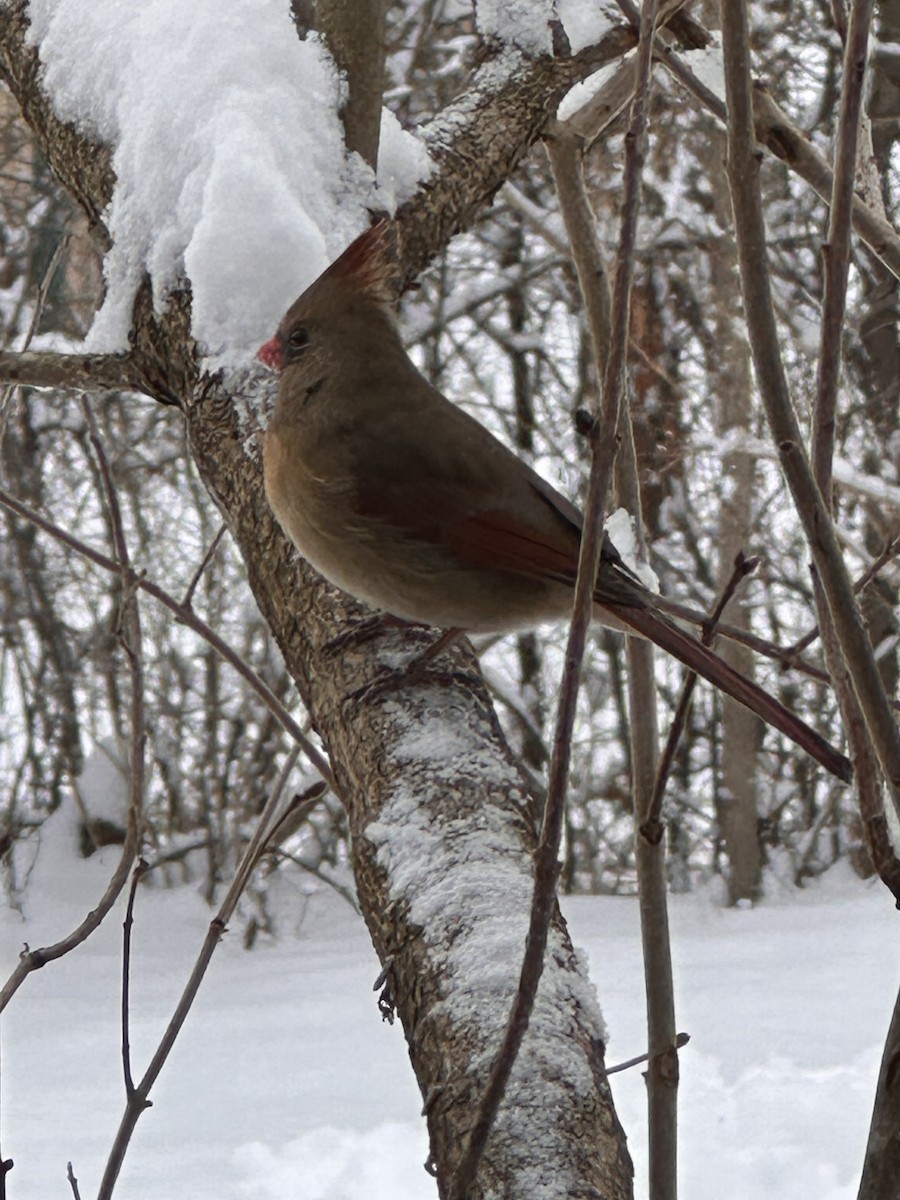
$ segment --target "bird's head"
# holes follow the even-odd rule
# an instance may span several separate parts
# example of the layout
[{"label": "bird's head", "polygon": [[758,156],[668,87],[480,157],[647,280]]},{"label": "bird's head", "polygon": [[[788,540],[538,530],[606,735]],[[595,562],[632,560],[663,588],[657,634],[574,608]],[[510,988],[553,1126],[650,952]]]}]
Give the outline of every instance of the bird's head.
[{"label": "bird's head", "polygon": [[[381,219],[355,240],[306,290],[287,311],[275,335],[258,350],[257,358],[272,369],[279,372],[317,355],[317,349],[324,344],[322,332],[332,335],[348,321],[382,321],[390,312],[399,292],[400,282],[398,233],[396,225],[387,219]],[[355,347],[348,345],[345,350],[351,354]]]}]

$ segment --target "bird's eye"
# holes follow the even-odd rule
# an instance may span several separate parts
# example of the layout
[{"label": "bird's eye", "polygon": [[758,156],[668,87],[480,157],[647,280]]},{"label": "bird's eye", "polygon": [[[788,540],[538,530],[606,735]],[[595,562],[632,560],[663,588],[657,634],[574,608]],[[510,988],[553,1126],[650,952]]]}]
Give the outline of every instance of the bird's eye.
[{"label": "bird's eye", "polygon": [[297,326],[290,331],[287,340],[288,358],[293,359],[298,358],[309,343],[309,334],[307,328],[302,326]]}]

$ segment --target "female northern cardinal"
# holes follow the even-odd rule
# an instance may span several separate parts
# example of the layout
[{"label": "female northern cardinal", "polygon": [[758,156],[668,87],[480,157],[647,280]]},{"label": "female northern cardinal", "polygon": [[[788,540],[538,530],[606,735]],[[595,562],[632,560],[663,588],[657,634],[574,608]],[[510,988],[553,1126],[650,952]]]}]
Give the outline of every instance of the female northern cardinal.
[{"label": "female northern cardinal", "polygon": [[[470,416],[450,402],[423,378],[404,350],[392,314],[397,269],[396,234],[393,224],[382,220],[357,239],[289,308],[275,336],[258,351],[258,358],[281,374],[276,406],[264,443],[265,490],[278,521],[301,553],[325,578],[371,606],[412,622],[472,632],[505,632],[570,617],[582,522],[580,512]],[[606,538],[594,592],[595,619],[648,638],[787,735],[842,780],[852,778],[852,764],[795,715],[658,610],[653,595],[634,578]]]}]

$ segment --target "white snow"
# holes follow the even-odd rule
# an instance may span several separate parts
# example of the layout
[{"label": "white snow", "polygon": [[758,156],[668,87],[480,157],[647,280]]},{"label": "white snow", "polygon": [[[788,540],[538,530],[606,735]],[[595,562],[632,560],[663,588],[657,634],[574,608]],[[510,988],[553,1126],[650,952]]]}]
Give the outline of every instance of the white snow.
[{"label": "white snow", "polygon": [[659,579],[652,567],[639,556],[639,548],[635,532],[633,516],[623,508],[619,508],[609,515],[604,523],[604,529],[627,567],[637,576],[647,589],[657,594],[660,590]]},{"label": "white snow", "polygon": [[720,33],[716,32],[713,36],[713,42],[707,47],[682,51],[681,56],[700,82],[713,92],[717,98],[724,102],[725,98],[724,67]]},{"label": "white snow", "polygon": [[111,351],[126,349],[132,302],[144,272],[150,272],[158,308],[181,277],[190,278],[193,296],[193,332],[216,365],[240,362],[271,334],[286,307],[368,222],[366,208],[394,208],[428,172],[429,164],[423,146],[388,116],[384,121],[385,147],[379,165],[380,188],[361,159],[345,155],[337,112],[341,85],[331,61],[314,35],[300,42],[283,0],[150,0],[137,6],[109,0],[30,0],[29,15],[44,67],[44,84],[60,116],[112,146],[117,185],[106,219],[114,242],[106,263],[108,294],[87,341],[91,349]]},{"label": "white snow", "polygon": [[621,21],[621,11],[614,5],[610,5],[600,0],[557,0],[557,15],[563,26],[573,53],[577,53],[589,46],[597,44],[610,27]]},{"label": "white snow", "polygon": [[589,102],[622,67],[625,63],[634,58],[634,52],[630,52],[620,59],[610,63],[589,75],[586,79],[574,85],[561,100],[557,112],[557,118],[562,122],[568,121]]},{"label": "white snow", "polygon": [[[360,1200],[435,1200],[437,1188],[423,1169],[428,1142],[401,1029],[381,1023],[372,989],[380,970],[361,921],[340,898],[324,892],[311,900],[302,919],[287,920],[283,942],[244,953],[237,928],[226,936],[134,1138],[116,1194],[139,1200],[184,1194],[194,1200]],[[767,901],[750,911],[723,910],[711,892],[672,898],[672,919],[678,1026],[693,1038],[681,1054],[680,1125],[681,1191],[694,1200],[853,1200],[856,1194],[881,1051],[900,974],[899,918],[885,890],[839,867],[801,893],[769,876]],[[94,1194],[123,1106],[118,1020],[122,902],[87,945],[29,977],[2,1017],[2,1153],[16,1161],[8,1186],[17,1200],[67,1195],[66,1162],[71,1160],[84,1197]],[[134,930],[132,1037],[135,1072],[140,1073],[158,1042],[205,932],[210,914],[189,887],[170,891],[141,888]],[[637,904],[634,899],[581,897],[563,901],[575,941],[587,950],[611,1035],[608,1063],[631,1057],[645,1048],[644,1000]],[[25,940],[35,947],[59,937],[96,900],[116,857],[112,846],[85,862],[48,837],[49,852],[38,857],[23,917],[7,907],[0,915],[0,955],[5,976]],[[636,1197],[646,1196],[645,1097],[640,1067],[610,1079],[637,1170]]]},{"label": "white snow", "polygon": [[553,0],[476,0],[476,17],[479,30],[484,38],[496,38],[503,42],[515,45],[526,53],[536,55],[550,52],[552,45],[550,23],[554,15]]}]

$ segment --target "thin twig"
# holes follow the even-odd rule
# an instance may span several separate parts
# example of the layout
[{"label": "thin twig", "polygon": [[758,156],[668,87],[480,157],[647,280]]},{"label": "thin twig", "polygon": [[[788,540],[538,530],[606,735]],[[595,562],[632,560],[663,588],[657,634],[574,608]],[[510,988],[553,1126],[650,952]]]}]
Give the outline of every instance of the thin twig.
[{"label": "thin twig", "polygon": [[123,925],[123,940],[121,1016],[122,1056],[126,1096],[130,1098],[134,1093],[130,1048],[130,972],[133,917],[137,889],[139,881],[149,869],[148,863],[142,857],[136,865],[133,873]]},{"label": "thin twig", "polygon": [[[339,795],[332,772],[325,758],[310,741],[279,699],[248,663],[190,608],[186,608],[161,587],[130,569],[125,575],[127,584],[145,592],[170,611],[179,622],[200,636],[239,674],[269,709],[282,727],[301,748],[304,754],[324,778],[335,793]],[[36,526],[59,542],[105,570],[121,574],[119,566],[110,558],[41,515],[0,487],[0,505]]]},{"label": "thin twig", "polygon": [[[146,765],[145,760],[146,743],[142,638],[140,611],[135,588],[126,581],[131,568],[120,504],[111,469],[94,415],[87,397],[83,395],[81,404],[103,484],[111,535],[122,578],[120,625],[121,636],[131,675],[131,740],[129,760],[129,790],[128,837],[133,834],[137,845],[142,835]],[[140,859],[134,871],[125,917],[123,951],[122,1024],[122,1055],[126,1095],[130,1097],[134,1091],[130,1059],[129,1026],[129,987],[131,930],[137,882],[147,867]]]},{"label": "thin twig", "polygon": [[87,939],[102,922],[114,904],[127,880],[134,857],[137,839],[131,836],[130,823],[120,858],[105,891],[96,905],[76,928],[58,942],[33,950],[26,944],[14,969],[0,991],[0,1013],[4,1010],[12,997],[30,973],[62,957]]},{"label": "thin twig", "polygon": [[[131,736],[129,782],[129,807],[125,841],[119,861],[101,899],[78,926],[59,942],[34,950],[26,947],[0,993],[0,1013],[30,973],[63,956],[87,939],[101,923],[114,904],[126,882],[138,847],[141,833],[144,789],[144,697],[140,623],[135,598],[128,595],[136,578],[130,566],[118,503],[108,463],[89,407],[85,401],[84,410],[104,484],[111,534],[117,556],[115,560],[93,551],[107,569],[123,580],[122,619],[127,632],[124,641],[132,677],[131,698]],[[11,503],[6,505],[19,515],[30,519],[28,508],[9,497]],[[35,524],[52,533],[44,519],[39,517]]]},{"label": "thin twig", "polygon": [[559,856],[580,670],[592,615],[594,585],[603,535],[603,513],[615,456],[628,340],[630,295],[646,125],[646,101],[649,85],[655,0],[648,0],[644,10],[638,53],[637,83],[626,146],[623,205],[613,302],[613,324],[604,380],[603,421],[608,437],[595,439],[573,606],[558,708],[544,817],[535,857],[533,899],[520,978],[501,1047],[493,1064],[467,1143],[449,1190],[450,1200],[465,1200],[475,1181],[478,1166],[529,1022],[542,970],[559,871]]},{"label": "thin twig", "polygon": [[852,0],[845,52],[827,244],[823,246],[824,283],[811,450],[813,471],[826,505],[831,505],[832,460],[834,453],[837,399],[842,357],[842,341],[851,246],[851,214],[856,177],[858,132],[862,101],[873,0]]},{"label": "thin twig", "polygon": [[[883,567],[900,553],[900,534],[890,540],[882,551],[866,570],[853,584],[854,595],[860,595],[877,576]],[[821,635],[817,623],[805,634],[790,646],[785,648],[785,652],[792,659],[810,646]]]},{"label": "thin twig", "polygon": [[191,609],[194,594],[202,576],[213,557],[223,537],[227,531],[227,527],[223,522],[192,577],[182,602],[182,608]]},{"label": "thin twig", "polygon": [[[20,354],[27,350],[33,338],[45,306],[54,278],[71,239],[71,234],[66,232],[59,240],[39,286],[33,313],[25,336]],[[0,393],[0,450],[2,448],[7,428],[10,402],[17,385],[16,383],[9,383]]]},{"label": "thin twig", "polygon": [[299,756],[300,746],[293,746],[239,864],[224,900],[210,925],[197,959],[169,1023],[144,1075],[127,1097],[125,1109],[105,1169],[98,1193],[98,1200],[110,1200],[137,1122],[150,1103],[149,1094],[169,1055],[191,1008],[217,945],[223,936],[270,833],[271,823],[281,801],[282,792]]},{"label": "thin twig", "polygon": [[[670,1052],[670,1047],[660,1054],[652,1055],[648,1052],[634,1057],[600,1071],[601,1076],[608,1076],[625,1071],[643,1063],[648,1063]],[[689,1043],[690,1035],[686,1033],[678,1033],[674,1042],[674,1049],[679,1050]]]},{"label": "thin twig", "polygon": [[[660,819],[665,791],[679,744],[685,728],[688,711],[698,678],[695,672],[686,672],[663,752],[658,763],[651,804],[642,827],[643,835],[658,842],[661,837]],[[760,561],[758,557],[748,558],[740,550],[735,557],[732,571],[702,631],[701,641],[706,645],[712,645],[719,619],[742,581],[755,570]]]},{"label": "thin twig", "polygon": [[132,571],[119,500],[109,461],[87,396],[82,396],[81,405],[88,427],[91,444],[99,467],[105,495],[110,533],[122,581],[121,611],[120,618],[121,639],[129,665],[131,680],[131,738],[129,754],[129,798],[128,829],[134,828],[137,841],[142,835],[146,768],[145,759],[146,733],[144,672],[140,610],[134,586],[127,581]]},{"label": "thin twig", "polygon": [[77,1177],[76,1179],[71,1161],[67,1163],[67,1178],[70,1185],[74,1200],[81,1200]]}]

